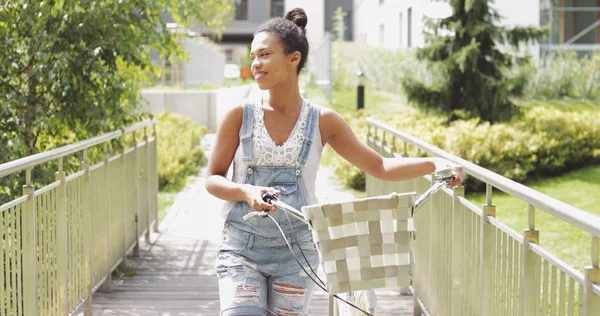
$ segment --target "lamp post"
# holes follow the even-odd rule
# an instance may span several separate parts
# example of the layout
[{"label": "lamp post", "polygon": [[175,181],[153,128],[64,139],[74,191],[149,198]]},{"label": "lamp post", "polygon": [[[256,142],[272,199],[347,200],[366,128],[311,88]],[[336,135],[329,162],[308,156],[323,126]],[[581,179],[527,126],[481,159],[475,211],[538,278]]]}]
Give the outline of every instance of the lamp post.
[{"label": "lamp post", "polygon": [[358,71],[356,74],[358,78],[357,95],[357,110],[364,109],[364,79],[365,75],[362,71]]}]

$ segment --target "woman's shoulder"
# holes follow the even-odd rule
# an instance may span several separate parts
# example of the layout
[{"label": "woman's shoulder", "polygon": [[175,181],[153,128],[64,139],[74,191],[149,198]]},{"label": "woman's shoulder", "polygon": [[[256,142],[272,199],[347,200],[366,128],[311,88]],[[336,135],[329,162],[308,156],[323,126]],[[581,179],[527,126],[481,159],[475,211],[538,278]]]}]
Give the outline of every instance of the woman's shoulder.
[{"label": "woman's shoulder", "polygon": [[244,112],[244,108],[249,107],[252,111],[252,109],[256,108],[257,104],[256,100],[250,99],[242,99],[238,104],[232,107],[226,112],[222,122],[225,125],[230,128],[239,130],[243,122]]},{"label": "woman's shoulder", "polygon": [[243,115],[243,112],[245,107],[250,107],[250,109],[254,109],[258,104],[257,100],[246,98],[244,98],[239,102],[228,110],[226,116],[233,116],[238,117],[239,115],[240,119]]},{"label": "woman's shoulder", "polygon": [[305,98],[306,102],[312,107],[315,108],[320,115],[318,116],[322,117],[325,110],[326,112],[329,108],[326,107],[321,105],[321,104],[313,102],[310,100]]}]

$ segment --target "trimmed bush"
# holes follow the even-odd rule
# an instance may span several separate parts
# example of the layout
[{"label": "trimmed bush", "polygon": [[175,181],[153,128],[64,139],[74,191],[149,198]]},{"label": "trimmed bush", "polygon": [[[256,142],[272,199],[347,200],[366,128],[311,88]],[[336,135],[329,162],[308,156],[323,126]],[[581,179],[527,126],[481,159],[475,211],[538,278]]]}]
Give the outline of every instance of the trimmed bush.
[{"label": "trimmed bush", "polygon": [[198,173],[200,168],[204,162],[204,154],[200,147],[200,142],[204,135],[209,131],[207,127],[199,125],[190,119],[181,115],[172,113],[162,113],[157,116],[157,138],[159,190],[164,191],[179,191],[186,183],[187,176]]},{"label": "trimmed bush", "polygon": [[[600,163],[600,114],[592,112],[571,113],[537,106],[527,111],[520,121],[510,123],[496,124],[480,123],[476,120],[456,120],[446,127],[442,118],[429,116],[417,111],[408,111],[399,115],[379,116],[375,113],[361,112],[343,115],[361,140],[366,140],[367,128],[365,118],[371,116],[453,154],[518,182],[523,182],[529,178],[554,176],[590,164]],[[332,160],[335,171],[343,180],[344,184],[355,189],[364,190],[364,173],[336,155]],[[473,178],[467,178],[466,187],[471,192],[482,191],[484,186]],[[409,147],[409,156],[417,157],[417,149]],[[403,145],[396,143],[399,149]]]}]

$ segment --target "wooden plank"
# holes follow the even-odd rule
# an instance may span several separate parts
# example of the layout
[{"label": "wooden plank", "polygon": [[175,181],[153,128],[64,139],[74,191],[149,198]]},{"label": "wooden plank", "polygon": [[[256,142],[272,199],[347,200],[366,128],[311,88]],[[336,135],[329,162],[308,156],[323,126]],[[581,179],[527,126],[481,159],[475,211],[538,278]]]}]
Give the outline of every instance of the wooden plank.
[{"label": "wooden plank", "polygon": [[[146,250],[140,258],[136,258],[134,271],[138,275],[129,277],[113,278],[111,293],[95,293],[93,300],[93,315],[219,315],[218,281],[214,269],[214,260],[217,244],[213,241],[181,238],[176,236],[161,235],[150,250]],[[401,296],[397,290],[377,290],[379,306],[377,315],[412,315],[413,305],[413,296]],[[328,308],[328,297],[323,291],[317,290],[314,295],[308,315],[326,315]]]}]

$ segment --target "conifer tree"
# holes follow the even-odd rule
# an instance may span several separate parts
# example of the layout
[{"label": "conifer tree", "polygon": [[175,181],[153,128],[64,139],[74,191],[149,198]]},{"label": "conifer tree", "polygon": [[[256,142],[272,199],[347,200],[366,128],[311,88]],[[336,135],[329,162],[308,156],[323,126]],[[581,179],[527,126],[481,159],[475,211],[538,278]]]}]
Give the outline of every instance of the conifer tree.
[{"label": "conifer tree", "polygon": [[404,77],[402,85],[407,94],[408,99],[426,108],[438,109],[455,117],[459,112],[471,117],[478,117],[491,123],[508,119],[518,112],[516,107],[509,101],[509,96],[520,93],[526,81],[526,74],[513,75],[509,73],[513,66],[530,61],[529,57],[519,52],[523,45],[540,39],[546,32],[541,28],[530,26],[507,27],[499,24],[501,17],[492,6],[493,0],[448,0],[452,10],[452,15],[442,19],[426,19],[426,46],[417,50],[417,58],[425,62],[428,68],[428,76],[417,78],[409,76]]}]

